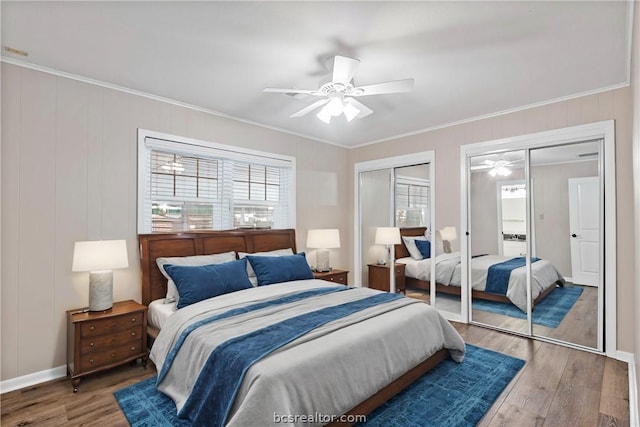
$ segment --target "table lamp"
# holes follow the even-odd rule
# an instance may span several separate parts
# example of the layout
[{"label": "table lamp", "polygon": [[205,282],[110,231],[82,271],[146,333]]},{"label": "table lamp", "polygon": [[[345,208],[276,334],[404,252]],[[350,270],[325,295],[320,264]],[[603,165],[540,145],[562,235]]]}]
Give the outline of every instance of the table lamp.
[{"label": "table lamp", "polygon": [[330,254],[328,249],[340,248],[340,244],[339,229],[313,229],[308,231],[306,247],[310,248],[317,249],[316,256],[316,264],[315,271],[320,272],[327,272],[331,270],[330,263]]},{"label": "table lamp", "polygon": [[128,260],[125,240],[103,240],[99,241],[84,241],[76,242],[74,248],[72,271],[77,272],[90,272],[89,277],[89,302],[88,311],[103,311],[111,308],[113,304],[113,269],[124,268],[128,267]]},{"label": "table lamp", "polygon": [[400,232],[398,227],[379,227],[376,229],[375,244],[385,245],[389,253],[390,289],[391,294],[396,292],[395,281],[395,265],[393,245],[401,243],[401,239]]},{"label": "table lamp", "polygon": [[451,226],[447,226],[439,230],[440,236],[442,240],[443,244],[443,249],[445,253],[451,253],[451,241],[456,240],[457,236],[456,228]]}]

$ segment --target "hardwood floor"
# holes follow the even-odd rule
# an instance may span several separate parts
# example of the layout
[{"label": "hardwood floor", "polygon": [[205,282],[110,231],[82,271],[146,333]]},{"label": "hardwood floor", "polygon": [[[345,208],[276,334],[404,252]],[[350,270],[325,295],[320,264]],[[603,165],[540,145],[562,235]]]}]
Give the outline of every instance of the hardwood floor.
[{"label": "hardwood floor", "polygon": [[[627,368],[626,363],[593,354],[502,333],[478,327],[452,322],[467,343],[491,349],[523,359],[528,362],[499,397],[481,421],[479,426],[545,426],[580,427],[629,426],[629,402]],[[1,410],[0,425],[5,426],[128,426],[127,421],[113,396],[114,391],[156,374],[152,364],[144,370],[139,363],[133,366],[125,365],[108,372],[88,376],[81,382],[78,393],[73,394],[70,380],[62,379],[4,394],[0,398]]]},{"label": "hardwood floor", "polygon": [[479,327],[452,322],[467,343],[494,350],[523,359],[527,363],[490,409],[478,425],[482,426],[629,426],[628,364],[603,356],[493,331]]}]

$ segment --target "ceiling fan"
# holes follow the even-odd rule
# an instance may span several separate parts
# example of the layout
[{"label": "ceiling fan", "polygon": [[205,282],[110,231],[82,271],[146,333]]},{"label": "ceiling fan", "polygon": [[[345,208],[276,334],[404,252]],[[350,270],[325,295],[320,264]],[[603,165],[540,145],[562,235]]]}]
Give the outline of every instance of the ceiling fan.
[{"label": "ceiling fan", "polygon": [[497,175],[502,176],[507,176],[511,175],[512,171],[509,167],[516,163],[523,161],[525,160],[521,159],[512,161],[508,161],[500,158],[499,160],[495,161],[489,159],[485,160],[481,164],[473,166],[469,169],[474,170],[478,170],[489,169],[488,173],[493,177]]},{"label": "ceiling fan", "polygon": [[324,107],[315,115],[322,121],[329,124],[332,118],[344,114],[347,121],[351,121],[355,118],[363,118],[374,112],[355,98],[359,97],[412,91],[414,79],[407,79],[380,83],[362,86],[355,86],[353,78],[359,64],[359,60],[342,56],[334,56],[333,72],[331,80],[323,84],[317,89],[307,89],[265,88],[263,92],[270,92],[292,94],[305,94],[321,98],[317,101],[294,113],[289,117],[301,117],[322,106]]}]

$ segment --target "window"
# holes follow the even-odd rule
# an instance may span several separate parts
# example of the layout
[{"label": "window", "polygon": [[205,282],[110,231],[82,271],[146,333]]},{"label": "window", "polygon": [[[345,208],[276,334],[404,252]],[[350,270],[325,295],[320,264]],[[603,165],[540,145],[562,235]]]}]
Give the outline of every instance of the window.
[{"label": "window", "polygon": [[399,227],[410,227],[425,226],[429,223],[428,219],[429,213],[429,186],[428,181],[421,180],[416,178],[398,177],[396,184],[396,225]]},{"label": "window", "polygon": [[139,130],[139,163],[138,214],[139,232],[173,232],[204,229],[257,228],[295,228],[294,177],[294,162],[293,158],[231,147],[143,130]]}]

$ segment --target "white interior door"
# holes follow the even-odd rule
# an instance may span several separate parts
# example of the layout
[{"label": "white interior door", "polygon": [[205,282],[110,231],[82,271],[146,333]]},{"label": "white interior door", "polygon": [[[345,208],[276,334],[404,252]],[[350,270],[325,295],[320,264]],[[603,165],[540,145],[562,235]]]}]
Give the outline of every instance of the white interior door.
[{"label": "white interior door", "polygon": [[599,177],[587,177],[583,178],[569,178],[570,233],[571,262],[572,272],[572,279],[574,283],[593,286],[598,286],[600,269],[599,262],[600,244],[599,240],[600,232],[600,209],[599,204],[600,194]]}]

